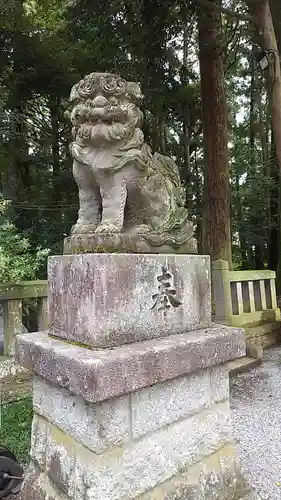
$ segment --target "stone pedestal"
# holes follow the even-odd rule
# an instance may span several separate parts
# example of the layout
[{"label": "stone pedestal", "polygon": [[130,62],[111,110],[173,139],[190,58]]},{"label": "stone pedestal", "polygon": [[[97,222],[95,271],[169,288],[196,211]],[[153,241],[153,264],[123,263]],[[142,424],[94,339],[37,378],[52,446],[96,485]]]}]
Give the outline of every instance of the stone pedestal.
[{"label": "stone pedestal", "polygon": [[237,466],[229,410],[229,387],[227,362],[245,354],[244,334],[241,329],[212,325],[210,317],[210,279],[209,258],[201,256],[143,255],[85,255],[54,257],[49,262],[49,309],[50,333],[25,334],[17,337],[16,352],[19,363],[34,373],[34,415],[32,435],[31,461],[22,490],[22,500],[210,500],[241,499],[248,491]]},{"label": "stone pedestal", "polygon": [[116,252],[151,254],[198,254],[197,242],[193,235],[194,229],[192,224],[190,224],[190,237],[183,240],[177,241],[172,234],[161,236],[162,235],[144,234],[145,235],[123,232],[110,234],[104,233],[74,234],[64,239],[64,254],[91,253]]},{"label": "stone pedestal", "polygon": [[211,326],[209,257],[190,255],[183,256],[177,255],[109,254],[80,254],[49,258],[49,333],[54,336],[81,343],[91,348],[110,347],[175,334]]}]

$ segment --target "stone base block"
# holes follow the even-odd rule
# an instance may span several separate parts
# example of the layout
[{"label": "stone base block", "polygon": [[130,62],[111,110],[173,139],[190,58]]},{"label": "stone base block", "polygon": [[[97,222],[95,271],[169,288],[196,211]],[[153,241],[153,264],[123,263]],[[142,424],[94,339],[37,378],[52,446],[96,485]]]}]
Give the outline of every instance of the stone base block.
[{"label": "stone base block", "polygon": [[114,234],[114,233],[109,234],[97,233],[72,235],[64,240],[64,254],[99,253],[106,253],[115,252],[119,253],[156,254],[197,254],[197,243],[193,235],[193,226],[191,232],[191,237],[183,243],[179,242],[177,245],[171,234],[166,238],[160,235],[146,235],[123,233]]},{"label": "stone base block", "polygon": [[84,254],[82,255],[68,255],[49,258],[48,280],[49,284],[49,333],[54,336],[83,344],[93,348],[109,347],[181,333],[210,326],[211,322],[210,297],[210,281],[209,257],[192,255],[151,255],[129,254]]},{"label": "stone base block", "polygon": [[134,500],[170,499],[177,500],[202,500],[234,498],[238,499],[247,493],[247,489],[237,467],[235,449],[232,442],[232,430],[230,418],[227,365],[205,369],[117,397],[90,405],[82,398],[49,383],[40,377],[36,378],[34,384],[34,414],[32,434],[31,462],[22,491],[22,500]]},{"label": "stone base block", "polygon": [[134,497],[130,495],[125,496],[109,495],[103,490],[99,496],[93,496],[90,489],[86,492],[86,496],[82,497],[83,493],[78,490],[76,495],[71,493],[71,498],[52,481],[47,473],[42,471],[32,460],[27,472],[21,495],[21,500],[103,500],[107,500],[113,498],[116,500],[126,499],[145,500],[228,500],[232,499],[239,500],[258,500],[259,498],[251,490],[241,473],[237,464],[234,447],[231,445],[227,445],[200,462],[190,467],[187,471],[177,474],[164,482],[144,493]]},{"label": "stone base block", "polygon": [[252,343],[251,341],[246,340],[246,352],[247,356],[251,357],[255,359],[259,359],[262,360],[263,358],[263,347],[260,346]]},{"label": "stone base block", "polygon": [[226,500],[226,494],[237,500],[247,492],[236,464],[229,405],[229,383],[227,361],[245,355],[244,330],[214,325],[204,329],[111,348],[94,350],[53,338],[45,333],[18,335],[16,339],[16,356],[19,363],[35,374],[33,402],[34,411],[30,468],[23,485],[22,500],[147,500],[151,499],[180,500]]},{"label": "stone base block", "polygon": [[[250,486],[243,476],[237,464],[235,448],[231,445],[228,445],[191,467],[185,472],[177,475],[153,489],[149,492],[138,497],[138,500],[235,500],[250,500],[255,498],[249,496],[252,492]],[[247,494],[247,498],[243,495]]]},{"label": "stone base block", "polygon": [[45,333],[32,333],[16,336],[16,357],[20,365],[54,384],[69,390],[75,394],[81,396],[88,402],[102,401],[108,398],[130,393],[136,390],[206,368],[222,364],[246,354],[246,349],[243,329],[231,328],[218,325],[207,329],[131,344],[110,349],[91,350],[52,338]]},{"label": "stone base block", "polygon": [[248,372],[259,366],[262,362],[262,359],[253,358],[246,356],[245,357],[232,361],[228,363],[229,373],[229,377],[233,377],[239,374]]},{"label": "stone base block", "polygon": [[275,322],[267,323],[251,327],[245,328],[246,338],[253,344],[261,347],[265,349],[276,346],[276,345],[280,345],[281,341],[281,324],[280,320]]}]

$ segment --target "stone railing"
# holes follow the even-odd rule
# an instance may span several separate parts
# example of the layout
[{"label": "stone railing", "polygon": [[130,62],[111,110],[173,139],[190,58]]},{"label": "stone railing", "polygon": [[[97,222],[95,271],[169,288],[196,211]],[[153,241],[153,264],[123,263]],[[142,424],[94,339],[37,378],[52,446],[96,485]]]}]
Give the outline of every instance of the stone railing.
[{"label": "stone railing", "polygon": [[275,281],[276,275],[274,271],[267,270],[257,271],[230,271],[227,262],[220,260],[212,263],[213,290],[215,301],[215,321],[221,323],[230,325],[241,326],[271,321],[276,321],[280,319],[280,311],[277,305]]},{"label": "stone railing", "polygon": [[48,282],[44,280],[40,281],[30,281],[15,283],[8,283],[0,284],[0,303],[2,306],[2,325],[4,340],[4,356],[10,356],[14,354],[15,337],[18,333],[22,333],[25,329],[23,325],[23,301],[29,299],[38,299],[38,331],[47,330],[47,288]]},{"label": "stone railing", "polygon": [[3,414],[2,409],[5,405],[20,401],[31,397],[32,389],[32,381],[31,374],[17,363],[14,358],[16,336],[27,331],[26,327],[23,324],[23,318],[25,307],[32,299],[32,305],[37,318],[35,318],[39,331],[46,331],[48,326],[47,319],[47,295],[48,281],[29,281],[31,282],[9,283],[0,284],[0,303],[1,307],[0,314],[0,427],[1,429]]}]

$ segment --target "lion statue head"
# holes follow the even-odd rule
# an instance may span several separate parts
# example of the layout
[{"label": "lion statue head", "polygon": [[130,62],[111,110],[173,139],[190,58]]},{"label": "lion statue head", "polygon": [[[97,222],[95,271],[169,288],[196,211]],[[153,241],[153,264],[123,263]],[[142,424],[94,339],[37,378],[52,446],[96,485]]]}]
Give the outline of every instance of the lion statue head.
[{"label": "lion statue head", "polygon": [[133,146],[141,145],[144,141],[141,129],[143,115],[138,106],[141,102],[143,98],[139,84],[126,81],[119,76],[111,73],[90,73],[71,89],[70,102],[73,107],[71,114],[71,120],[73,127],[72,132],[74,141],[81,146],[103,147],[108,147],[108,143],[112,141],[119,141],[123,142],[125,147],[129,142]]}]

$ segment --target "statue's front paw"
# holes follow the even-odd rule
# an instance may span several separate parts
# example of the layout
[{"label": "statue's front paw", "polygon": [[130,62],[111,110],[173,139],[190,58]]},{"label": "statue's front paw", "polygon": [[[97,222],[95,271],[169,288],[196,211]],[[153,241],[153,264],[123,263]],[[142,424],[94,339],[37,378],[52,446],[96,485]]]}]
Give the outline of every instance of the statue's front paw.
[{"label": "statue's front paw", "polygon": [[148,226],[144,224],[142,225],[140,225],[135,228],[134,231],[137,234],[145,234],[151,232],[151,228]]},{"label": "statue's front paw", "polygon": [[86,224],[80,221],[76,221],[78,222],[72,227],[71,231],[71,235],[88,234],[94,233],[96,229],[96,225],[92,224]]},{"label": "statue's front paw", "polygon": [[98,233],[120,233],[122,228],[119,227],[121,226],[118,226],[110,222],[108,222],[104,221],[106,222],[102,222],[97,228],[95,232]]}]

